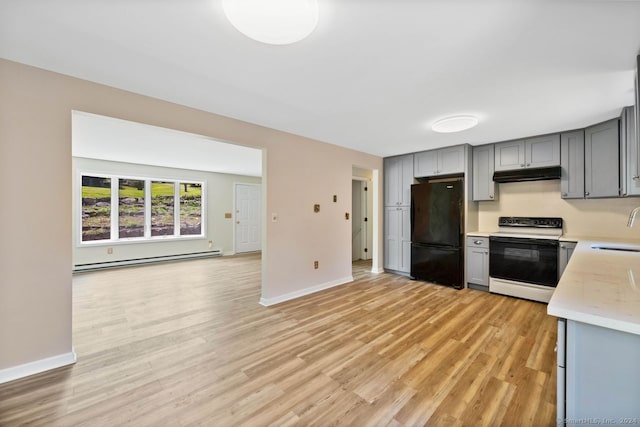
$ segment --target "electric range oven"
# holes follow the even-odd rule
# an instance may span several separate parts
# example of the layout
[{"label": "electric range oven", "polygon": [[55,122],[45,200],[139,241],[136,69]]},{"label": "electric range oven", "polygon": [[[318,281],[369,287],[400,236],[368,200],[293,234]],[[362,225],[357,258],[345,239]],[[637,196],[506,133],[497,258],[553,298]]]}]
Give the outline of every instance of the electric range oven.
[{"label": "electric range oven", "polygon": [[523,298],[548,303],[558,282],[558,262],[559,238],[562,234],[563,218],[517,217],[499,217],[499,232],[490,234],[489,274],[490,278],[489,288],[490,292]]}]

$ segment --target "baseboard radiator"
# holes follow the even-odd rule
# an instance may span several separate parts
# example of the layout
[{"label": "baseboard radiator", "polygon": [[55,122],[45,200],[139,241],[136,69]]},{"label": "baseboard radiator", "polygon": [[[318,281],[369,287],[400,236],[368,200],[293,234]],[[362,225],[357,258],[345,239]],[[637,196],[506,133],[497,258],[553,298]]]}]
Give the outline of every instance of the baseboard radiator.
[{"label": "baseboard radiator", "polygon": [[96,263],[78,264],[73,267],[73,272],[77,272],[92,271],[127,266],[147,264],[191,259],[206,258],[222,256],[222,250],[212,250],[212,251],[163,256],[151,257],[114,261],[102,262]]}]

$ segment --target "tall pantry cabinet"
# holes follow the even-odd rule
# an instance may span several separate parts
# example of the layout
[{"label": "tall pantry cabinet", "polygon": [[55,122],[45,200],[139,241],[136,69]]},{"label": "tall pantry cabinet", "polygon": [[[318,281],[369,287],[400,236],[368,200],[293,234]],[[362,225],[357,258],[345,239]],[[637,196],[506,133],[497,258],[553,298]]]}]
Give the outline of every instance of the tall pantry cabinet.
[{"label": "tall pantry cabinet", "polygon": [[414,155],[410,154],[384,159],[384,203],[385,207],[384,238],[384,261],[383,265],[385,269],[408,274],[410,273],[411,252],[411,186],[413,179]]}]

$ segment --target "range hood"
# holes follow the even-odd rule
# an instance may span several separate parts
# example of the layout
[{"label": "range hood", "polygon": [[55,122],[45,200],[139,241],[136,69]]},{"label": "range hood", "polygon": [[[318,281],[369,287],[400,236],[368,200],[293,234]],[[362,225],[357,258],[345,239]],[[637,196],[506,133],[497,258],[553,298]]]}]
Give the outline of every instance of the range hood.
[{"label": "range hood", "polygon": [[561,166],[555,166],[553,167],[520,169],[504,171],[498,171],[494,173],[493,181],[499,183],[547,180],[560,179],[561,175]]}]

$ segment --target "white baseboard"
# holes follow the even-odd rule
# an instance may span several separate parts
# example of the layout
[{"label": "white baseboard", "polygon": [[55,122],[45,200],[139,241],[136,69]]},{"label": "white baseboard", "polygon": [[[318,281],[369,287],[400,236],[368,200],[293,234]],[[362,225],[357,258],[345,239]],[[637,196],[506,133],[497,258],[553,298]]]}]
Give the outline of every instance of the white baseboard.
[{"label": "white baseboard", "polygon": [[373,267],[371,270],[371,273],[378,274],[383,273],[386,271],[382,268]]},{"label": "white baseboard", "polygon": [[275,297],[267,298],[262,297],[260,300],[260,304],[264,306],[269,306],[304,296],[327,289],[349,283],[354,281],[353,276],[347,277],[324,283]]},{"label": "white baseboard", "polygon": [[223,256],[230,256],[235,255],[235,252],[233,251],[225,251],[227,252],[223,252]]},{"label": "white baseboard", "polygon": [[13,367],[0,370],[0,384],[15,380],[43,372],[76,363],[77,358],[76,354],[73,349],[71,352],[31,362]]}]

